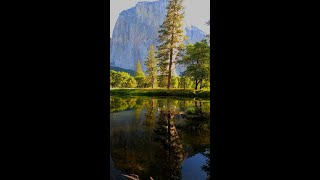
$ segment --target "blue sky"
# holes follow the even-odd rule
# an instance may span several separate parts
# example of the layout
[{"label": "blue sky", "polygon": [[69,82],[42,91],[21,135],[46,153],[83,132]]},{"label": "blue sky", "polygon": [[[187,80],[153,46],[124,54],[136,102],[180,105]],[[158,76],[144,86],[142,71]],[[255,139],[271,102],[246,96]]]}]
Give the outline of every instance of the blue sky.
[{"label": "blue sky", "polygon": [[[210,18],[210,0],[185,0],[185,13],[186,19],[188,19],[190,24],[194,25],[202,30],[207,33],[209,33],[209,27],[204,23],[207,22]],[[121,11],[128,9],[135,6],[137,2],[146,1],[158,1],[156,0],[110,0],[110,37],[112,36],[112,32],[115,25],[117,19]]]}]

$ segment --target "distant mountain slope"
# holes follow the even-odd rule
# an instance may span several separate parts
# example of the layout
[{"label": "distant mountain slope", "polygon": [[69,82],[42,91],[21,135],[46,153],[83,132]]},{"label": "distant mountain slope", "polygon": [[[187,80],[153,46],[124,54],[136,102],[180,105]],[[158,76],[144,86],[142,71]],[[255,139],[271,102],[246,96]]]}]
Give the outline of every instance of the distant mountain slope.
[{"label": "distant mountain slope", "polygon": [[[134,70],[136,66],[138,59],[140,60],[144,71],[145,69],[144,61],[147,54],[147,50],[151,44],[158,45],[157,39],[159,35],[158,34],[159,29],[160,31],[160,26],[163,22],[167,12],[166,7],[168,3],[168,0],[160,0],[152,2],[138,2],[135,7],[122,11],[119,16],[115,25],[112,36],[110,44],[110,65],[113,66]],[[200,41],[205,37],[205,33],[196,27],[186,23],[188,20],[186,19],[184,23],[185,29],[185,33],[188,37],[188,42],[194,43]],[[184,68],[177,68],[177,73],[181,72]]]},{"label": "distant mountain slope", "polygon": [[129,69],[119,68],[121,67],[110,66],[110,70],[112,70],[120,72],[126,72],[130,74],[132,76],[136,75],[135,74],[135,71]]}]

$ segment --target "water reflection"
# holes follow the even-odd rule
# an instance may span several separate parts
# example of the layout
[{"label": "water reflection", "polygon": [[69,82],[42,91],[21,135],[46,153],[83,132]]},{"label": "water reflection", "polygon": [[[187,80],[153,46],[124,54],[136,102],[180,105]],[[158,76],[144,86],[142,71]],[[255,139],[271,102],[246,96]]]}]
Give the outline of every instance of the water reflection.
[{"label": "water reflection", "polygon": [[[150,179],[150,175],[155,179],[188,179],[203,179],[210,178],[210,160],[209,156],[210,146],[210,101],[196,101],[192,99],[184,100],[164,99],[141,97],[132,97],[128,98],[120,97],[110,97],[110,113],[111,120],[110,124],[111,130],[111,154],[113,166],[111,170],[111,179],[123,179],[120,173],[127,174],[135,174],[139,175],[140,179]],[[192,173],[193,178],[190,175],[186,176],[189,172],[188,167],[194,170]],[[188,165],[187,160],[193,157],[193,163]],[[205,163],[199,158],[206,158]]]}]

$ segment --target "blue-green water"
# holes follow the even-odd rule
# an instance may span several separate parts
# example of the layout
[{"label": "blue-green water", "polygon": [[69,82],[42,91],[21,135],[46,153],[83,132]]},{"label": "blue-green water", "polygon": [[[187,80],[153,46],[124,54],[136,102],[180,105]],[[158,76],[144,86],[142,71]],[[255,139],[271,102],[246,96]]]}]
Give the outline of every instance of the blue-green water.
[{"label": "blue-green water", "polygon": [[121,174],[134,174],[139,176],[141,180],[150,179],[150,175],[155,180],[183,179],[204,180],[210,178],[210,101],[202,101],[191,99],[158,98],[150,97],[116,97],[112,96],[110,99],[110,125],[111,159],[110,163],[111,167],[111,179],[127,179]]}]

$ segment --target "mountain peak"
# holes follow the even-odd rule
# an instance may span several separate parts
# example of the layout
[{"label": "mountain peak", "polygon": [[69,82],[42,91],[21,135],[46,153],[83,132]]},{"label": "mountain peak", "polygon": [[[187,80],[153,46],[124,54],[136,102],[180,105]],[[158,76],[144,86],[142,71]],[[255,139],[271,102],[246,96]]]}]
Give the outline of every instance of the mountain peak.
[{"label": "mountain peak", "polygon": [[[167,7],[168,0],[160,0],[149,2],[145,1],[136,3],[136,6],[121,12],[119,17],[114,28],[111,40],[110,47],[110,64],[117,67],[134,70],[138,59],[140,59],[144,70],[145,70],[144,62],[146,57],[148,48],[152,45],[159,45],[157,40],[159,35],[158,32],[160,30],[160,26],[163,22],[167,12],[166,5]],[[184,22],[184,27],[186,34],[189,38],[189,42],[193,43],[201,40],[205,37],[204,32],[192,25],[186,19]],[[178,73],[181,70],[177,70]]]}]

